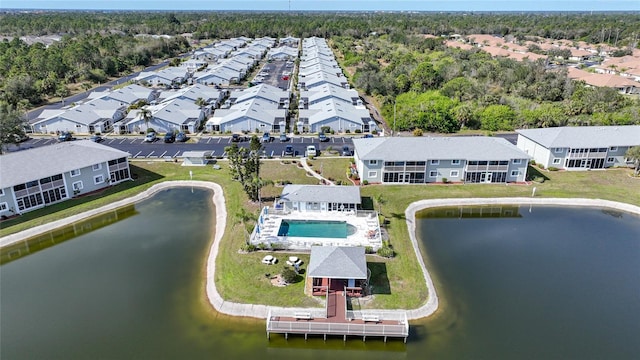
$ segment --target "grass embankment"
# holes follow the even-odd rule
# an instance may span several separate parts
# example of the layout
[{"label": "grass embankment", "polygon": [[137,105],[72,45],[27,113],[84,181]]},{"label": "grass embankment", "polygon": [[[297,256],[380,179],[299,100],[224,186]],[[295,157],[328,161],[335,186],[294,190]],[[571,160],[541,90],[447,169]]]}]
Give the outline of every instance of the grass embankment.
[{"label": "grass embankment", "polygon": [[[251,220],[246,224],[242,223],[241,208],[252,214],[258,214],[258,205],[250,203],[238,183],[231,181],[225,162],[221,162],[222,170],[214,170],[210,167],[181,167],[178,163],[135,161],[132,165],[132,173],[138,177],[135,181],[124,183],[99,193],[72,200],[23,215],[18,218],[2,223],[1,236],[62,218],[130,196],[143,190],[158,182],[170,180],[184,180],[189,178],[189,171],[193,171],[193,180],[214,181],[224,188],[228,215],[226,232],[221,244],[217,262],[216,284],[223,298],[230,301],[281,306],[317,306],[317,301],[303,295],[304,281],[285,287],[273,287],[266,275],[280,273],[289,254],[282,252],[271,253],[281,261],[276,265],[270,266],[259,263],[265,252],[242,254],[238,251],[246,240],[252,227]],[[536,187],[536,197],[573,197],[606,199],[640,205],[640,180],[631,178],[631,171],[625,168],[605,171],[577,172],[543,172],[547,179],[544,183],[529,185],[493,185],[489,184],[469,185],[406,185],[388,186],[370,185],[362,188],[362,197],[368,197],[368,203],[380,193],[386,201],[382,206],[382,213],[389,221],[388,230],[392,244],[398,255],[393,259],[383,259],[376,256],[368,256],[369,267],[376,278],[372,280],[377,297],[367,307],[392,308],[416,308],[426,300],[427,295],[421,272],[410,243],[404,216],[405,209],[412,202],[423,199],[440,198],[531,196],[532,188]],[[291,161],[268,160],[264,162],[262,176],[272,181],[287,180],[293,183],[317,184],[317,180],[307,175],[304,170]],[[345,175],[348,158],[332,159],[317,158],[311,161],[313,168],[318,169],[322,163],[322,172],[327,176],[347,182]],[[270,185],[263,189],[263,197],[274,197],[280,194],[281,187]],[[305,268],[309,261],[308,254],[297,255],[305,262]]]}]

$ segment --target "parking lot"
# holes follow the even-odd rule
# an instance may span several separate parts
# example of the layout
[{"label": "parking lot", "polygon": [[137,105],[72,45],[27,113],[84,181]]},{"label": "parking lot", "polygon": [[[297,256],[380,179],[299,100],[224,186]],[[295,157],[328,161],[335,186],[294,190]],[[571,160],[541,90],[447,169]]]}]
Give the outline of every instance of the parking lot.
[{"label": "parking lot", "polygon": [[251,83],[255,85],[263,83],[277,87],[284,90],[288,89],[291,79],[291,74],[293,73],[294,67],[293,62],[289,62],[282,60],[276,60],[265,64],[251,82]]},{"label": "parking lot", "polygon": [[[161,138],[151,143],[144,142],[144,136],[116,137],[105,137],[101,144],[127,152],[134,158],[160,158],[169,159],[181,157],[185,151],[210,151],[214,157],[226,156],[224,148],[233,144],[231,136],[202,136],[193,138],[184,143],[164,143]],[[286,145],[291,145],[295,152],[294,156],[304,156],[308,145],[315,145],[321,154],[331,148],[339,154],[345,145],[353,151],[352,137],[330,137],[328,142],[320,142],[316,136],[290,138],[285,142],[281,142],[277,136],[270,142],[262,143],[264,157],[283,157]],[[39,137],[30,139],[21,143],[19,147],[12,146],[7,150],[15,151],[54,144],[59,142],[55,137]],[[245,141],[237,142],[238,146],[249,148],[249,139]],[[74,141],[91,141],[86,137],[79,137]]]}]

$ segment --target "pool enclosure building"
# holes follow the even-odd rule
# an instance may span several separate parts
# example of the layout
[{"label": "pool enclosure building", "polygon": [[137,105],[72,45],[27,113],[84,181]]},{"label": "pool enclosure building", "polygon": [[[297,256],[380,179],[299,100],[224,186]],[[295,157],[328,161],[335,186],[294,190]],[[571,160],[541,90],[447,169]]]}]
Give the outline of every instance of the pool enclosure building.
[{"label": "pool enclosure building", "polygon": [[381,231],[377,213],[375,211],[358,209],[361,205],[360,188],[353,186],[297,185],[287,185],[274,203],[274,207],[267,206],[262,209],[255,227],[248,241],[252,244],[265,247],[305,250],[310,250],[313,245],[330,246],[357,246],[370,247],[375,250],[381,247],[382,241]]},{"label": "pool enclosure building", "polygon": [[345,211],[354,212],[361,203],[360,188],[353,186],[306,185],[286,185],[283,190],[281,195],[276,203],[276,209],[280,208],[286,212],[296,211],[303,212],[318,212]]}]

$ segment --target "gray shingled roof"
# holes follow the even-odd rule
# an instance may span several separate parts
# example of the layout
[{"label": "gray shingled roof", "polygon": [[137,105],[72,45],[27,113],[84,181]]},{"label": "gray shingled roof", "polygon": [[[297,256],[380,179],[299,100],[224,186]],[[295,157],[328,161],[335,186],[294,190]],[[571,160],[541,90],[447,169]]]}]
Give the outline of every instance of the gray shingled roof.
[{"label": "gray shingled roof", "polygon": [[361,199],[359,187],[353,186],[340,186],[318,185],[303,185],[293,184],[284,186],[280,198],[285,201],[297,201],[324,202],[361,204]]},{"label": "gray shingled roof", "polygon": [[22,151],[13,152],[0,156],[0,188],[4,188],[54,175],[124,157],[128,157],[131,154],[87,140],[69,141]]},{"label": "gray shingled roof", "polygon": [[353,279],[367,279],[367,271],[365,251],[365,247],[344,247],[322,246],[312,246],[308,271],[308,276],[316,278]]},{"label": "gray shingled roof", "polygon": [[547,148],[599,148],[615,146],[640,146],[640,125],[629,125],[627,126],[595,126],[573,127],[563,127],[536,129],[523,129],[515,131],[519,134]]},{"label": "gray shingled roof", "polygon": [[468,137],[461,136],[457,137],[384,137],[353,140],[355,153],[357,153],[360,160],[405,161],[423,161],[427,159],[448,160],[459,159],[472,160],[498,160],[527,159],[532,157],[502,138],[490,137]]}]

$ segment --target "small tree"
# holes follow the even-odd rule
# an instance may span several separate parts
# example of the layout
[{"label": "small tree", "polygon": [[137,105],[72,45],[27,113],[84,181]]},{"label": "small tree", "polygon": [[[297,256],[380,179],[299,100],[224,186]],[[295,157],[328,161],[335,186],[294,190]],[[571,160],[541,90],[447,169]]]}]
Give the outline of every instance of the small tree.
[{"label": "small tree", "polygon": [[640,173],[640,146],[636,146],[628,149],[625,155],[627,158],[632,160],[634,164],[634,176],[638,176]]},{"label": "small tree", "polygon": [[19,144],[26,135],[25,130],[26,121],[21,112],[13,108],[14,107],[5,103],[0,103],[0,154],[2,154],[3,149],[6,144]]},{"label": "small tree", "polygon": [[283,279],[286,283],[293,283],[297,282],[298,278],[298,274],[292,269],[288,267],[285,267],[282,272],[281,274]]},{"label": "small tree", "polygon": [[152,118],[152,114],[150,110],[146,108],[142,108],[140,112],[140,115],[145,124],[145,128],[147,129],[149,128],[149,124]]},{"label": "small tree", "polygon": [[384,198],[382,193],[379,193],[374,196],[374,198],[375,200],[378,205],[378,213],[381,214],[381,209],[383,204],[384,205],[386,203],[386,199]]}]

